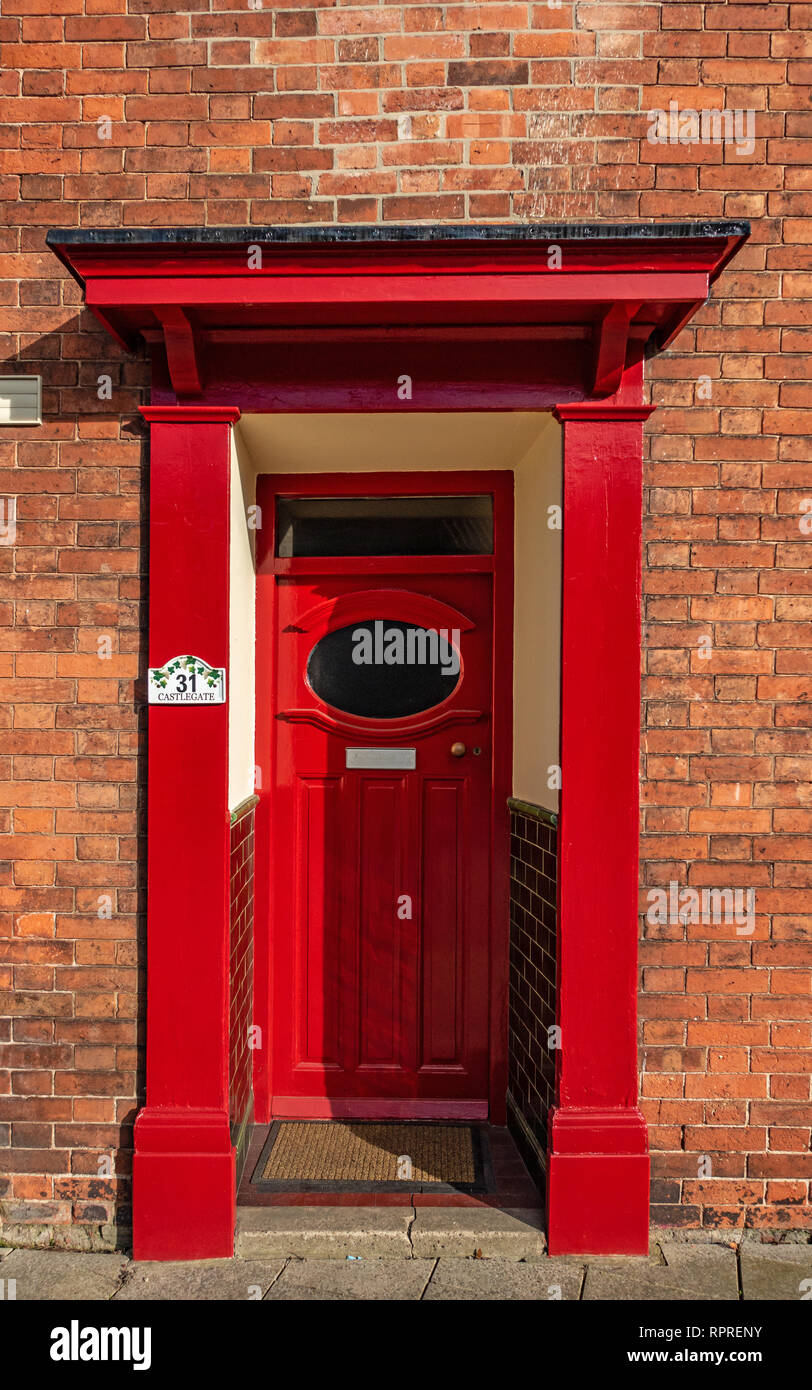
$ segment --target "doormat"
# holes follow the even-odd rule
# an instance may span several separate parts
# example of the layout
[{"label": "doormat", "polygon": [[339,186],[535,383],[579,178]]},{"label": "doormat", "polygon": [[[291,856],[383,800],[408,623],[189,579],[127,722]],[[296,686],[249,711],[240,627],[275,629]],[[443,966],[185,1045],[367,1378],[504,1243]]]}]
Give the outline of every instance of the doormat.
[{"label": "doormat", "polygon": [[477,1193],[495,1191],[487,1137],[480,1126],[463,1124],[327,1121],[274,1121],[252,1177],[252,1185],[260,1192],[364,1192],[385,1191]]}]

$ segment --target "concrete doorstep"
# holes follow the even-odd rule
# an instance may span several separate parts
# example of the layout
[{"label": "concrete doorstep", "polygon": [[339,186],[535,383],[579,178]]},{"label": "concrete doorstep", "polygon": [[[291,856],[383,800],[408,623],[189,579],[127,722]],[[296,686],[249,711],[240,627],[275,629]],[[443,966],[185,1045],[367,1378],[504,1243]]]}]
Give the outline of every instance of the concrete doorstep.
[{"label": "concrete doorstep", "polygon": [[241,1257],[260,1258],[288,1257],[314,1259],[377,1258],[391,1256],[429,1260],[443,1257],[476,1258],[500,1258],[522,1261],[542,1260],[546,1249],[541,1213],[533,1209],[403,1207],[311,1207],[243,1208],[238,1210],[235,1254]]}]

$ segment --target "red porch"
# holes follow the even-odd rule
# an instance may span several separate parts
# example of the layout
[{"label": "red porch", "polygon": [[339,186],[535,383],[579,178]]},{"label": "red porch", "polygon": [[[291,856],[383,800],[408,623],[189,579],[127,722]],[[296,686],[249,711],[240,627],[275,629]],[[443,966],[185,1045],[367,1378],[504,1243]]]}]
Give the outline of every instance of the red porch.
[{"label": "red porch", "polygon": [[[255,496],[242,495],[236,422],[273,416],[555,414],[563,439],[560,683],[560,807],[557,814],[557,1030],[548,1043],[555,1073],[546,1167],[550,1253],[644,1253],[648,1244],[648,1161],[645,1125],[637,1106],[636,988],[641,516],[644,359],[679,333],[747,232],[739,223],[623,227],[248,229],[51,232],[48,241],[85,289],[87,305],[125,347],[146,338],[152,358],[150,533],[150,667],[159,670],[183,652],[225,675],[224,702],[149,706],[147,1100],[137,1119],[134,1188],[135,1254],[139,1259],[208,1257],[232,1253],[238,1154],[251,1111],[260,1122],[282,1113],[378,1115],[395,1100],[408,1117],[505,1119],[507,1094],[509,809],[522,815],[510,724],[515,529],[499,479],[452,466],[445,475],[328,471],[281,481],[270,466]],[[304,678],[282,689],[280,672],[303,671],[316,642],[372,613],[351,604],[361,573],[391,622],[482,633],[481,643],[454,691],[434,705],[448,717],[430,775],[448,787],[447,742],[487,751],[481,763],[466,762],[466,802],[488,820],[489,865],[476,880],[482,838],[467,841],[460,874],[480,912],[487,898],[486,937],[474,942],[463,994],[480,1002],[464,1016],[471,1053],[430,1082],[421,1066],[393,1097],[379,1068],[364,1082],[324,1085],[325,1066],[299,1107],[272,1080],[284,950],[273,946],[272,846],[286,844],[283,802],[274,809],[274,770],[291,749],[275,744],[274,701],[348,744],[369,745],[375,726],[302,709]],[[490,496],[496,537],[490,551],[406,565],[402,556],[353,567],[289,564],[269,523],[243,529],[253,506],[277,514],[279,497]],[[236,710],[254,710],[253,643],[234,595],[257,574],[256,737],[248,748]],[[409,823],[409,786],[397,801],[392,778],[374,785],[370,825]],[[381,742],[432,745],[435,715],[399,714]],[[308,637],[291,668],[272,660],[282,630]],[[275,608],[283,581],[304,596],[280,621]],[[322,963],[325,1002],[344,953]],[[327,610],[304,587],[316,572]],[[414,1013],[407,965],[397,981]],[[438,793],[437,836],[448,818]],[[321,774],[336,778],[328,749]]]}]

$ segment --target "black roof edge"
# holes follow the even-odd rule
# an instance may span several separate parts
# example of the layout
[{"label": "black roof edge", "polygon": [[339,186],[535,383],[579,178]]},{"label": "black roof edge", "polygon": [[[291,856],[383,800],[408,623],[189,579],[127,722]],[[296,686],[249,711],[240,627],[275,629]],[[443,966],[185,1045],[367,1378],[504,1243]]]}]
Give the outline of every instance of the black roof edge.
[{"label": "black roof edge", "polygon": [[187,244],[238,245],[253,242],[304,245],[462,241],[471,243],[558,241],[637,241],[673,239],[746,238],[750,235],[750,221],[721,219],[682,222],[600,223],[581,222],[541,224],[439,225],[305,225],[250,227],[55,228],[48,231],[45,244],[55,249],[62,246]]}]

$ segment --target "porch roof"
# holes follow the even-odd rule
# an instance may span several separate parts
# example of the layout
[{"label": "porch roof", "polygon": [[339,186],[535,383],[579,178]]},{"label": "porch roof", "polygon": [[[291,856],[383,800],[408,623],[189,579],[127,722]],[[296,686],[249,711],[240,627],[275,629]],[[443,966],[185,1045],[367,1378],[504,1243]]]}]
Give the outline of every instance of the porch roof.
[{"label": "porch roof", "polygon": [[711,284],[750,233],[745,220],[668,223],[586,223],[521,225],[213,227],[51,229],[46,242],[84,289],[87,306],[123,346],[132,349],[140,337],[165,346],[171,382],[180,395],[201,391],[199,357],[230,343],[279,344],[298,335],[401,339],[417,334],[472,339],[523,337],[539,342],[567,339],[589,344],[591,364],[585,387],[598,397],[616,391],[627,363],[665,348],[707,298]]}]

